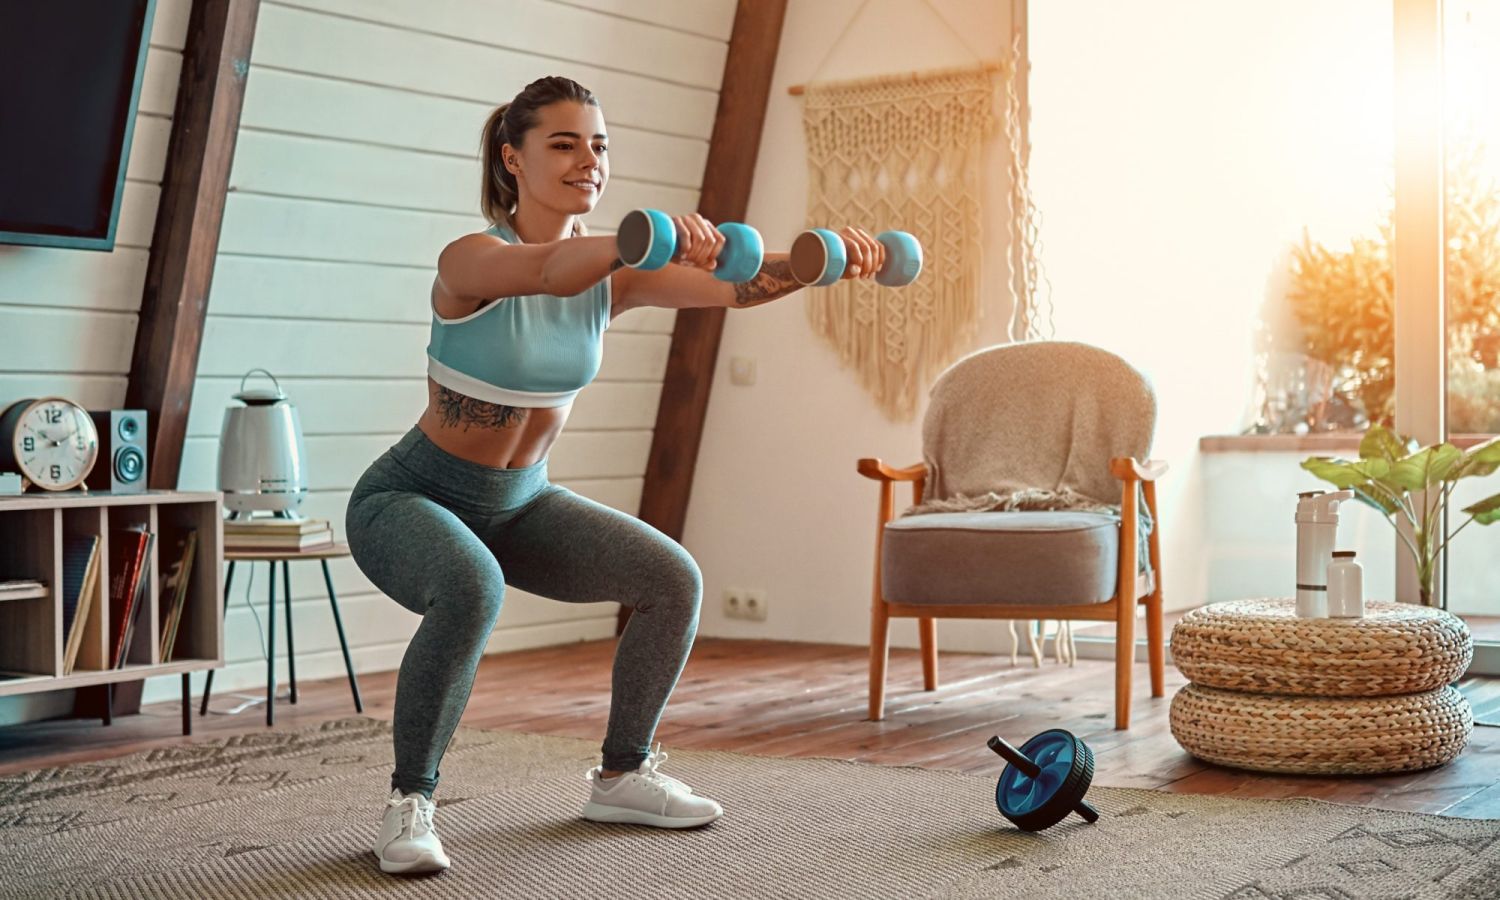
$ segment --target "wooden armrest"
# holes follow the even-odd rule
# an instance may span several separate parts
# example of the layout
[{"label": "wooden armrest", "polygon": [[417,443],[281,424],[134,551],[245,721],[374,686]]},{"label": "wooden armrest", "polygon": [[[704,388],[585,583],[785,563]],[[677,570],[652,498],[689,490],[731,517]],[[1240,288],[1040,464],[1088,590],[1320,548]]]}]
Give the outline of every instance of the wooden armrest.
[{"label": "wooden armrest", "polygon": [[925,463],[920,463],[900,469],[891,468],[877,458],[863,458],[858,460],[857,467],[858,473],[873,480],[893,482],[898,481],[914,481],[925,479],[927,472]]},{"label": "wooden armrest", "polygon": [[1109,466],[1112,475],[1122,481],[1142,481],[1153,482],[1166,472],[1169,464],[1163,460],[1153,460],[1139,461],[1132,458],[1122,457],[1111,459]]}]

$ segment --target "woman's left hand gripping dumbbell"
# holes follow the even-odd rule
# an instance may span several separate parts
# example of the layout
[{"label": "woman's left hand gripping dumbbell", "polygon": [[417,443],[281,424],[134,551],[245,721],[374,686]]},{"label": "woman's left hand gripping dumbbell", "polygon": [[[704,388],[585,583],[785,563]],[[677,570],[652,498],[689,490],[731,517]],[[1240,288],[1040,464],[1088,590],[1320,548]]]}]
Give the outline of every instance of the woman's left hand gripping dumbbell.
[{"label": "woman's left hand gripping dumbbell", "polygon": [[837,233],[843,238],[846,248],[847,262],[840,279],[873,279],[884,265],[886,258],[886,249],[884,245],[863,229],[852,226],[846,226]]}]

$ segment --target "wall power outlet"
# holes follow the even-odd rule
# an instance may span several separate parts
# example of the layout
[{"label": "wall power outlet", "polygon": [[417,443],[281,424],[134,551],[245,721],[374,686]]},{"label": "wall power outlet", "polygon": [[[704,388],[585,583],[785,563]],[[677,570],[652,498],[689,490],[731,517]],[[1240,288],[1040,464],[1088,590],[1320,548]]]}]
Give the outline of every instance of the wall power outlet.
[{"label": "wall power outlet", "polygon": [[767,592],[763,589],[749,589],[730,587],[723,591],[723,609],[726,617],[757,621],[763,621],[767,618],[768,608]]}]

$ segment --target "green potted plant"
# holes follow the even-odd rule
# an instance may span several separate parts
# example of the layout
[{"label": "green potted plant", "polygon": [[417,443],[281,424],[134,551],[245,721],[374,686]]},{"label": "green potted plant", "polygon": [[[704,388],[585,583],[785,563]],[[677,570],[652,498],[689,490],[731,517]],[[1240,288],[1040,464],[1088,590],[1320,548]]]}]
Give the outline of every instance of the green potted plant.
[{"label": "green potted plant", "polygon": [[1442,536],[1442,515],[1458,481],[1467,477],[1486,477],[1500,468],[1500,436],[1463,451],[1446,442],[1418,448],[1414,440],[1373,424],[1361,439],[1358,460],[1316,456],[1304,460],[1301,467],[1339,489],[1352,489],[1357,499],[1381,512],[1395,527],[1398,513],[1412,526],[1412,537],[1396,529],[1416,563],[1422,605],[1432,606],[1435,565],[1444,547],[1471,522],[1487,525],[1500,520],[1500,494],[1493,495],[1461,510],[1470,516],[1449,534]]},{"label": "green potted plant", "polygon": [[[1354,236],[1345,247],[1316,242],[1305,232],[1301,243],[1291,248],[1290,280],[1286,300],[1300,332],[1296,346],[1278,348],[1303,353],[1313,364],[1313,372],[1327,369],[1331,375],[1303,414],[1309,431],[1347,429],[1332,412],[1339,407],[1362,410],[1369,423],[1390,424],[1394,413],[1394,271],[1392,261],[1394,226],[1387,208],[1373,236]],[[1456,432],[1491,433],[1500,430],[1500,257],[1500,189],[1482,145],[1463,141],[1449,147],[1446,167],[1444,217],[1444,265],[1449,383],[1448,422]]]}]

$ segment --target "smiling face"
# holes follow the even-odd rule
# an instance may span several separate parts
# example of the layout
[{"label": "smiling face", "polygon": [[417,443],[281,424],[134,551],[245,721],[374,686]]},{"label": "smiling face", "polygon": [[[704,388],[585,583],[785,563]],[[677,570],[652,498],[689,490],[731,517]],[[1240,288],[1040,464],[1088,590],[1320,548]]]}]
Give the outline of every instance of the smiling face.
[{"label": "smiling face", "polygon": [[538,204],[563,214],[582,215],[593,210],[608,179],[607,141],[603,116],[600,107],[561,100],[539,109],[537,124],[522,136],[520,148],[507,144],[502,148],[505,167],[516,176],[520,205]]}]

